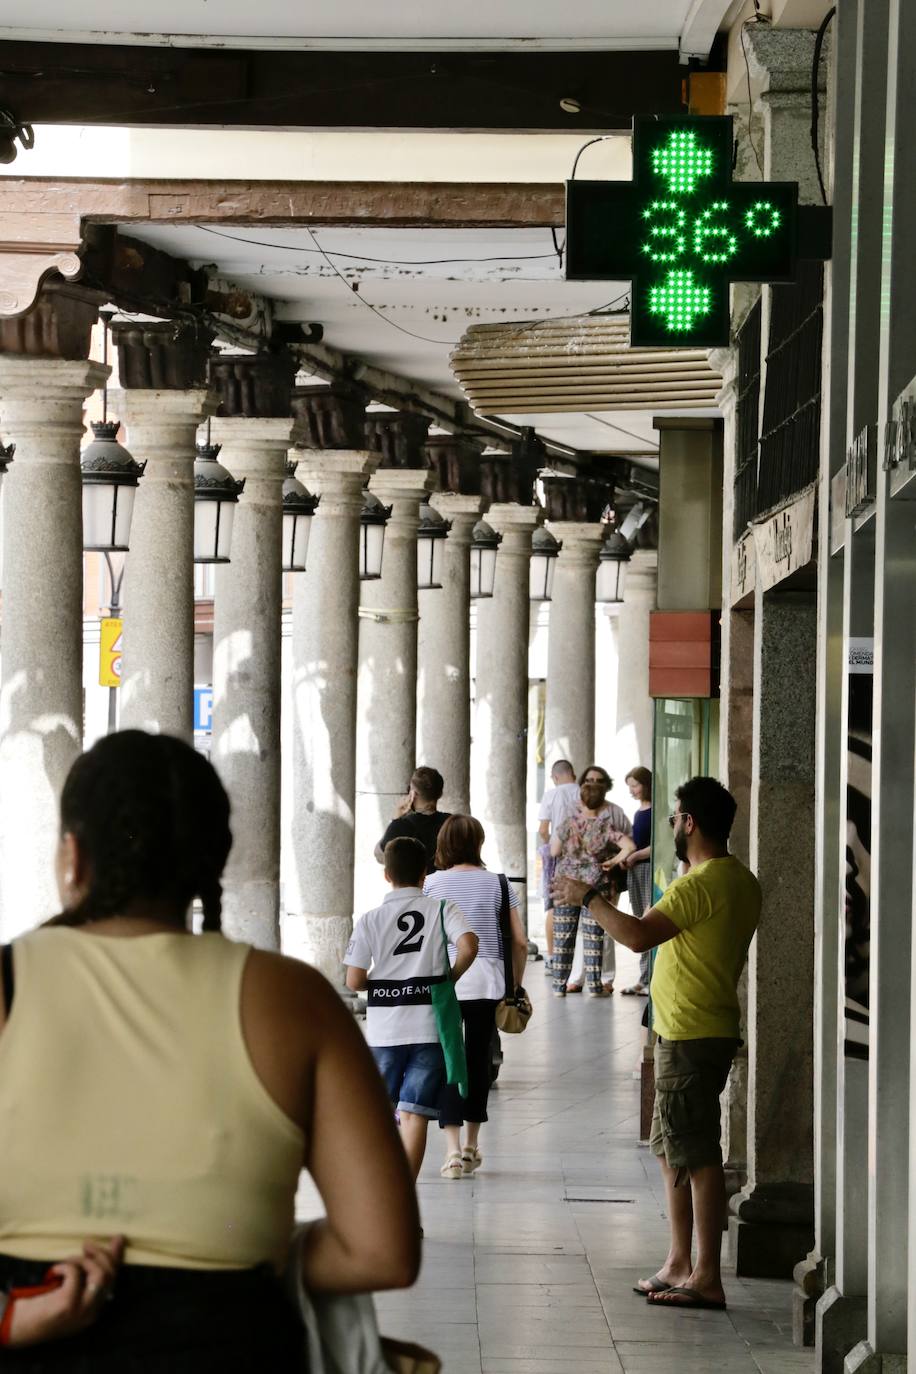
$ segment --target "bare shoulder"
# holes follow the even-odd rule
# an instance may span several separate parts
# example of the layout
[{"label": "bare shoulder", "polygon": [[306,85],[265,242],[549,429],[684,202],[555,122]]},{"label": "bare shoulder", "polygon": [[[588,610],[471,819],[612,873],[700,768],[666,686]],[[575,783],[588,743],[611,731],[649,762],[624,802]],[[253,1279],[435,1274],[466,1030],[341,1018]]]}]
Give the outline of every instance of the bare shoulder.
[{"label": "bare shoulder", "polygon": [[332,1022],[346,1014],[338,995],[326,978],[316,969],[300,960],[272,952],[252,948],[246,966],[243,999],[250,999],[250,1005],[257,1014],[293,1024],[307,1040],[317,1040],[329,1017]]}]

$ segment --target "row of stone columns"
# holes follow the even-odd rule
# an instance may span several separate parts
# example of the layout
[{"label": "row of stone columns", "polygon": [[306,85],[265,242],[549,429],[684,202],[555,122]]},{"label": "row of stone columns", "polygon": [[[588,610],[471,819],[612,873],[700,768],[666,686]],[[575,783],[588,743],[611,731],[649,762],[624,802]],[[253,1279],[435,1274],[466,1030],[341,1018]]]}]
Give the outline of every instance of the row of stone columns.
[{"label": "row of stone columns", "polygon": [[[485,496],[445,491],[433,497],[452,527],[446,541],[443,588],[417,595],[418,508],[435,480],[423,457],[399,467],[397,453],[340,446],[357,433],[345,418],[329,419],[324,395],[320,417],[308,396],[306,416],[230,414],[211,423],[226,465],[247,483],[236,510],[231,565],[218,567],[215,580],[213,758],[233,801],[234,846],[225,877],[224,924],[231,935],[268,947],[279,947],[281,815],[280,711],[282,485],[293,440],[328,444],[294,448],[301,478],[320,499],[305,573],[294,577],[292,665],[293,801],[291,827],[294,878],[286,895],[288,946],[337,979],[354,909],[354,872],[367,860],[373,900],[379,884],[372,852],[418,760],[438,767],[447,780],[446,809],[478,812],[488,828],[490,859],[519,880],[527,871],[526,791],[530,539],[543,514],[532,502],[533,468],[524,481],[504,461]],[[83,402],[105,379],[105,369],[90,361],[0,357],[4,428],[19,447],[5,500],[4,597],[0,743],[4,796],[0,862],[5,930],[25,928],[55,908],[51,861],[60,783],[82,743],[80,446]],[[166,367],[149,359],[164,344],[155,328],[132,331],[112,409],[126,425],[128,447],[147,467],[136,498],[126,576],[121,725],[192,737],[194,673],[193,468],[198,427],[221,403],[193,356]],[[594,582],[601,531],[597,523],[559,521],[562,541],[551,633],[550,704],[558,748],[582,762],[592,755],[594,734]],[[472,526],[484,505],[501,538],[495,596],[479,603],[476,715],[471,740],[469,560]],[[359,584],[358,559],[363,486],[367,483],[390,511],[381,579]],[[143,384],[164,371],[173,385],[163,388]]]}]

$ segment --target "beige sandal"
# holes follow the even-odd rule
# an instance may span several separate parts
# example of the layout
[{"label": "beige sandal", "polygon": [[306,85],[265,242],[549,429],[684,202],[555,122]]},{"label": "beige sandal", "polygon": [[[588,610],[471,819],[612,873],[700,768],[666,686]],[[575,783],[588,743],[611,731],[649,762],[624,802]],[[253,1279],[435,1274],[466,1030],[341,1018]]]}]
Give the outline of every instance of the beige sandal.
[{"label": "beige sandal", "polygon": [[482,1155],[477,1147],[466,1146],[462,1151],[462,1164],[464,1175],[470,1175],[482,1165]]},{"label": "beige sandal", "polygon": [[445,1161],[440,1170],[440,1174],[443,1178],[450,1179],[460,1179],[464,1173],[462,1153],[454,1152],[447,1156]]}]

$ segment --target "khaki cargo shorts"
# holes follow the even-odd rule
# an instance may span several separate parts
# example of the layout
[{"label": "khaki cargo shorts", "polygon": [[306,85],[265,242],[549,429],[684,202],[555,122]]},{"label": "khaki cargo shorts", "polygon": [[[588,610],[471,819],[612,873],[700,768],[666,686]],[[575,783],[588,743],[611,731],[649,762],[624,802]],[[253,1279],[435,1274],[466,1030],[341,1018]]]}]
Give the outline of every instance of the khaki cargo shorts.
[{"label": "khaki cargo shorts", "polygon": [[740,1040],[729,1038],[706,1038],[678,1041],[663,1040],[660,1036],[655,1045],[655,1103],[650,1135],[650,1148],[655,1155],[664,1156],[669,1167],[682,1171],[722,1163],[720,1099]]}]

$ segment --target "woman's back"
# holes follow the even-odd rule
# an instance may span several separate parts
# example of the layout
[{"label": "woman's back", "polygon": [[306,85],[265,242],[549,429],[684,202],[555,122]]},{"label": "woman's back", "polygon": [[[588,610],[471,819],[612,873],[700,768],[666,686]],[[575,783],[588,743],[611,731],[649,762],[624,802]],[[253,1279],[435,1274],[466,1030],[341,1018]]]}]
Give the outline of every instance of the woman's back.
[{"label": "woman's back", "polygon": [[127,1263],[185,1268],[244,1268],[266,1262],[282,1267],[292,1227],[295,1189],[305,1154],[305,1134],[270,1095],[252,1064],[240,1020],[241,986],[249,950],[214,934],[195,937],[179,932],[116,938],[58,926],[34,932],[15,943],[15,1001],[0,1041],[0,1252],[26,1259],[58,1260],[75,1251],[87,1235],[123,1232],[128,1238]]}]

